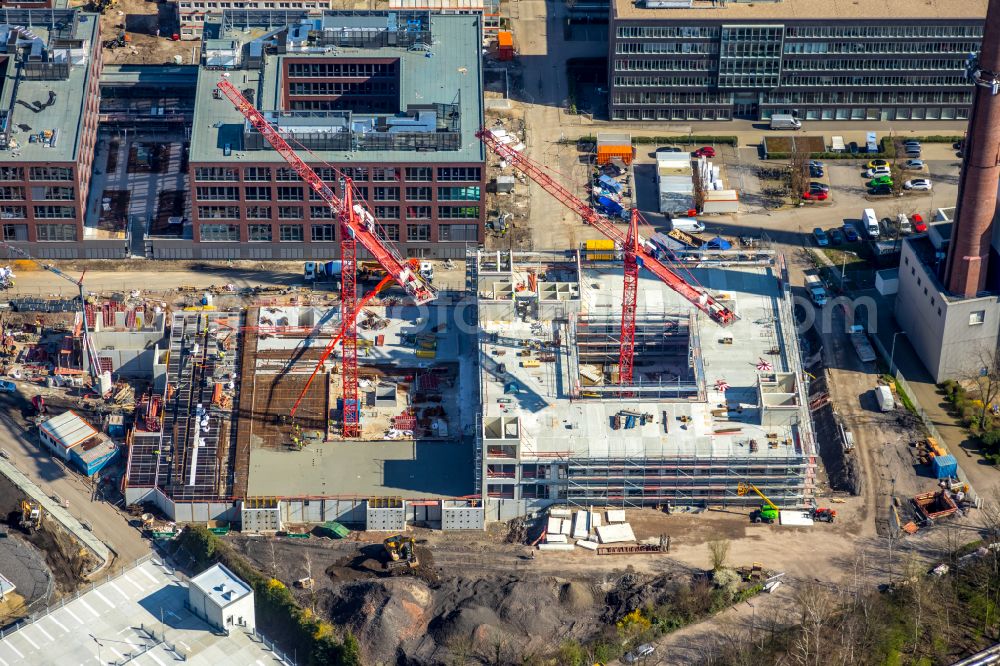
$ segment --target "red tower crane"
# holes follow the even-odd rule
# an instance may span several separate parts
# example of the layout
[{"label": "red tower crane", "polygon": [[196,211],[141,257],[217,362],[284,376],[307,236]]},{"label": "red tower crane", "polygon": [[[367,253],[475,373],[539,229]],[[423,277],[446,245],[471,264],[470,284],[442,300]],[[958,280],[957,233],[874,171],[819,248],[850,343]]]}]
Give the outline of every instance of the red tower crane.
[{"label": "red tower crane", "polygon": [[639,215],[637,210],[633,209],[624,248],[624,285],[621,330],[621,343],[619,365],[620,385],[624,386],[631,385],[633,380],[634,342],[639,267],[637,254],[639,245],[638,240],[638,223]]},{"label": "red tower crane", "polygon": [[640,263],[666,284],[721,326],[728,326],[736,320],[736,314],[703,291],[699,290],[659,261],[638,240],[638,211],[633,211],[627,235],[617,228],[611,220],[597,212],[546,173],[543,167],[510,146],[499,141],[490,130],[482,129],[477,132],[477,136],[491,150],[530,178],[569,209],[580,215],[583,220],[623,249],[625,258],[624,298],[622,316],[621,345],[619,363],[620,385],[626,385],[632,383],[633,373],[635,318],[637,296],[638,268]]},{"label": "red tower crane", "polygon": [[[328,204],[341,222],[342,283],[341,302],[341,331],[339,335],[343,345],[343,432],[345,437],[356,437],[361,433],[358,408],[356,319],[358,306],[356,288],[357,246],[358,241],[371,254],[392,280],[399,284],[418,306],[437,298],[436,291],[413,266],[403,261],[376,233],[377,219],[360,203],[355,203],[353,197],[353,185],[350,179],[346,179],[344,200],[339,199],[328,185],[299,157],[280,133],[227,79],[222,79],[216,86],[245,118],[270,144],[309,187]],[[290,412],[293,416],[316,373],[336,343],[336,338],[327,348]]]}]

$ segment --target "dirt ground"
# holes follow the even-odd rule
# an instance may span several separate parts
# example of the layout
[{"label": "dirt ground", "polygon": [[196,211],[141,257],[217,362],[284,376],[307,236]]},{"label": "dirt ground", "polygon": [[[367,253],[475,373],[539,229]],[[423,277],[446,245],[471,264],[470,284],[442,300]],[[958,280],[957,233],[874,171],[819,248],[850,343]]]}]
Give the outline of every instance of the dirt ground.
[{"label": "dirt ground", "polygon": [[181,55],[183,64],[191,64],[193,49],[195,54],[200,48],[200,41],[172,41],[171,36],[179,30],[174,4],[152,0],[118,0],[117,6],[104,14],[101,19],[101,42],[108,41],[124,30],[133,38],[129,47],[114,49],[104,48],[104,64],[174,64],[174,56]]}]

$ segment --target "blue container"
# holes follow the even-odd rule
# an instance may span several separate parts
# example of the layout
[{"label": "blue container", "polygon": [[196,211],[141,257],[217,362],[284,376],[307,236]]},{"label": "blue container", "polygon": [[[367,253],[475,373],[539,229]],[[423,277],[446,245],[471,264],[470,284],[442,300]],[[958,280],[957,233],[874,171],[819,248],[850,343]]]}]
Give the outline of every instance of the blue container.
[{"label": "blue container", "polygon": [[936,456],[932,465],[935,477],[941,479],[952,477],[957,477],[957,469],[958,467],[956,458],[952,455]]}]

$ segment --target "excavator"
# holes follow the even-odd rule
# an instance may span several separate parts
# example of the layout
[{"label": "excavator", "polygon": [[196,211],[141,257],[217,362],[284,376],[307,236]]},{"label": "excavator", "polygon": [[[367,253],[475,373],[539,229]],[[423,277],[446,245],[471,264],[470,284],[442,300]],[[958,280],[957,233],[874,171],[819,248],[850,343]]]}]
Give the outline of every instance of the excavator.
[{"label": "excavator", "polygon": [[384,540],[383,544],[387,558],[382,567],[388,571],[392,571],[401,569],[405,567],[412,569],[418,566],[419,562],[415,548],[415,540],[411,537],[400,535],[395,535]]},{"label": "excavator", "polygon": [[740,482],[737,489],[737,494],[742,497],[752,490],[765,501],[755,510],[749,515],[753,523],[765,523],[772,524],[778,521],[779,517],[779,508],[765,495],[755,486],[751,484]]},{"label": "excavator", "polygon": [[42,518],[42,511],[41,507],[38,503],[27,500],[22,500],[20,504],[20,526],[29,533],[33,532],[41,526]]}]

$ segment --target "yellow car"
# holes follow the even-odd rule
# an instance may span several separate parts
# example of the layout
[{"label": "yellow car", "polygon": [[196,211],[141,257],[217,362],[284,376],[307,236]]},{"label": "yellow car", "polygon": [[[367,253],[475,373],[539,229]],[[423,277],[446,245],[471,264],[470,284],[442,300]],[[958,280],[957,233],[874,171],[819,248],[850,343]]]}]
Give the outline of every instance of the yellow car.
[{"label": "yellow car", "polygon": [[871,160],[867,165],[869,169],[874,169],[880,167],[889,167],[889,162],[885,160],[879,159],[875,160]]}]

